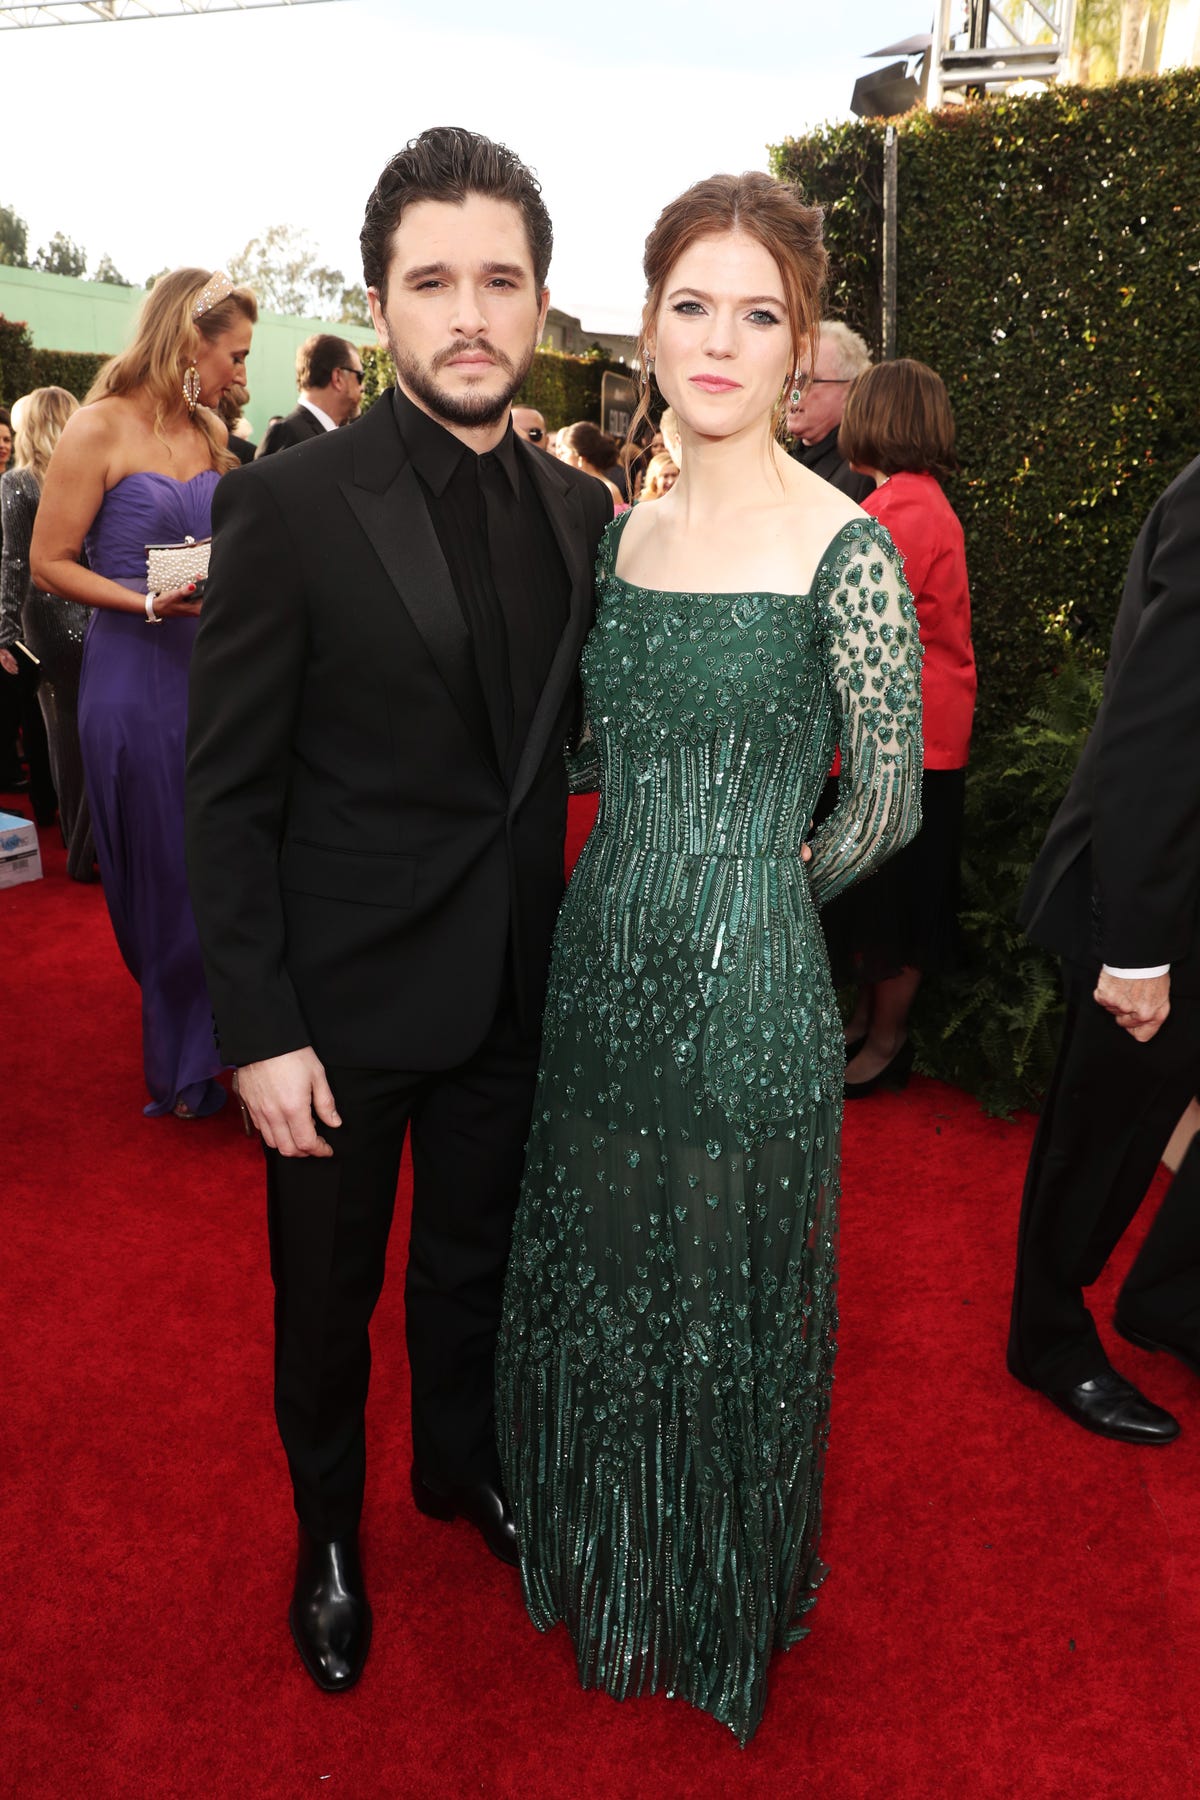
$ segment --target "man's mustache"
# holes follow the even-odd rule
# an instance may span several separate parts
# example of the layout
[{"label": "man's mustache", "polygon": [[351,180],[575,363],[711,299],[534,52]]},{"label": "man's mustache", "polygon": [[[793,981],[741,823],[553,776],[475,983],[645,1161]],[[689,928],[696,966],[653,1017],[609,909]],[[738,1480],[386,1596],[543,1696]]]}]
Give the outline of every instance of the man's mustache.
[{"label": "man's mustache", "polygon": [[511,359],[488,340],[480,338],[467,343],[459,343],[445,349],[434,356],[432,366],[435,372],[445,367],[457,358],[467,354],[481,353],[489,356],[494,362],[508,373],[515,374],[515,366]]}]

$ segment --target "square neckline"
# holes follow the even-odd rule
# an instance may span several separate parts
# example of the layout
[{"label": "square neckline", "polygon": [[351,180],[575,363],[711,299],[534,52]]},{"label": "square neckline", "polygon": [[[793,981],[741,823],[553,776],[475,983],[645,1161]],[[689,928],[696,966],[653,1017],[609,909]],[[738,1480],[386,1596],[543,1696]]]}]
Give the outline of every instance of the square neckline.
[{"label": "square neckline", "polygon": [[[616,564],[625,523],[635,509],[631,506],[625,513],[614,518],[609,527],[617,526],[608,575],[629,592],[668,599],[707,598],[715,601],[754,597],[769,600],[806,599],[812,596],[826,563],[839,539],[845,532],[859,529],[858,522],[852,519],[837,529],[817,561],[808,586],[802,590],[678,590],[658,589],[631,582],[617,572]],[[873,522],[871,515],[864,512],[862,516],[865,523]]]}]

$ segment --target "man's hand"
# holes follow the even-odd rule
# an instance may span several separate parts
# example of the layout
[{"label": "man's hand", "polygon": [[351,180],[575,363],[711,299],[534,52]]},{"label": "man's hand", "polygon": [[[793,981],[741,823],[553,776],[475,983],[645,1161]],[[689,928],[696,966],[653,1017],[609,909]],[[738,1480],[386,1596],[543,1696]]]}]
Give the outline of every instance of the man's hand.
[{"label": "man's hand", "polygon": [[318,1133],[313,1116],[333,1128],[342,1124],[323,1066],[310,1046],[299,1050],[243,1066],[238,1070],[238,1092],[265,1144],[287,1157],[333,1155],[332,1146]]},{"label": "man's hand", "polygon": [[1128,979],[1116,976],[1102,970],[1092,997],[1138,1042],[1147,1042],[1154,1036],[1169,1014],[1170,973],[1148,979]]}]

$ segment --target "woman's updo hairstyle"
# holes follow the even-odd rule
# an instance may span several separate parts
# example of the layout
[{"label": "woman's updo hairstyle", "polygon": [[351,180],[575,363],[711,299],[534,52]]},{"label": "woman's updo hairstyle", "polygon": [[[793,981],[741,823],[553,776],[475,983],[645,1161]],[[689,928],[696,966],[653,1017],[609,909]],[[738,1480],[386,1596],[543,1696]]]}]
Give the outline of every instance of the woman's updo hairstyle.
[{"label": "woman's updo hairstyle", "polygon": [[790,366],[772,423],[777,434],[782,427],[794,370],[803,356],[815,364],[828,260],[822,238],[823,209],[805,204],[796,188],[755,170],[739,175],[719,174],[697,183],[665,207],[645,242],[643,265],[647,291],[637,349],[642,374],[640,399],[628,435],[632,442],[639,423],[648,416],[652,387],[647,372],[648,344],[671,271],[682,254],[698,241],[737,230],[757,240],[775,260],[779,269],[791,340]]}]

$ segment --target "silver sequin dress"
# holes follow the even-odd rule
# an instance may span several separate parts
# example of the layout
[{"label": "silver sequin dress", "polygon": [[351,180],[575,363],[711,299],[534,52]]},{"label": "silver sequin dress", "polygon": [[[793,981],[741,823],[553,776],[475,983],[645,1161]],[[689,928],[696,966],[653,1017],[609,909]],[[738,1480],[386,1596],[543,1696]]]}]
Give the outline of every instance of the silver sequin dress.
[{"label": "silver sequin dress", "polygon": [[[585,700],[600,773],[601,810],[567,892],[553,951],[541,1071],[506,1289],[497,1366],[499,1448],[518,1525],[527,1608],[540,1629],[564,1620],[575,1643],[581,1681],[621,1697],[662,1688],[708,1710],[746,1741],[761,1720],[770,1652],[800,1639],[819,1579],[820,1492],[834,1355],[836,1219],[844,1047],[816,908],[904,844],[918,829],[921,768],[919,645],[911,599],[887,531],[866,517],[837,532],[808,595],[667,593],[631,587],[613,573],[623,519],[611,526],[598,558],[598,616],[582,660]],[[837,743],[844,753],[840,805],[815,834],[810,865],[800,855]]]}]

